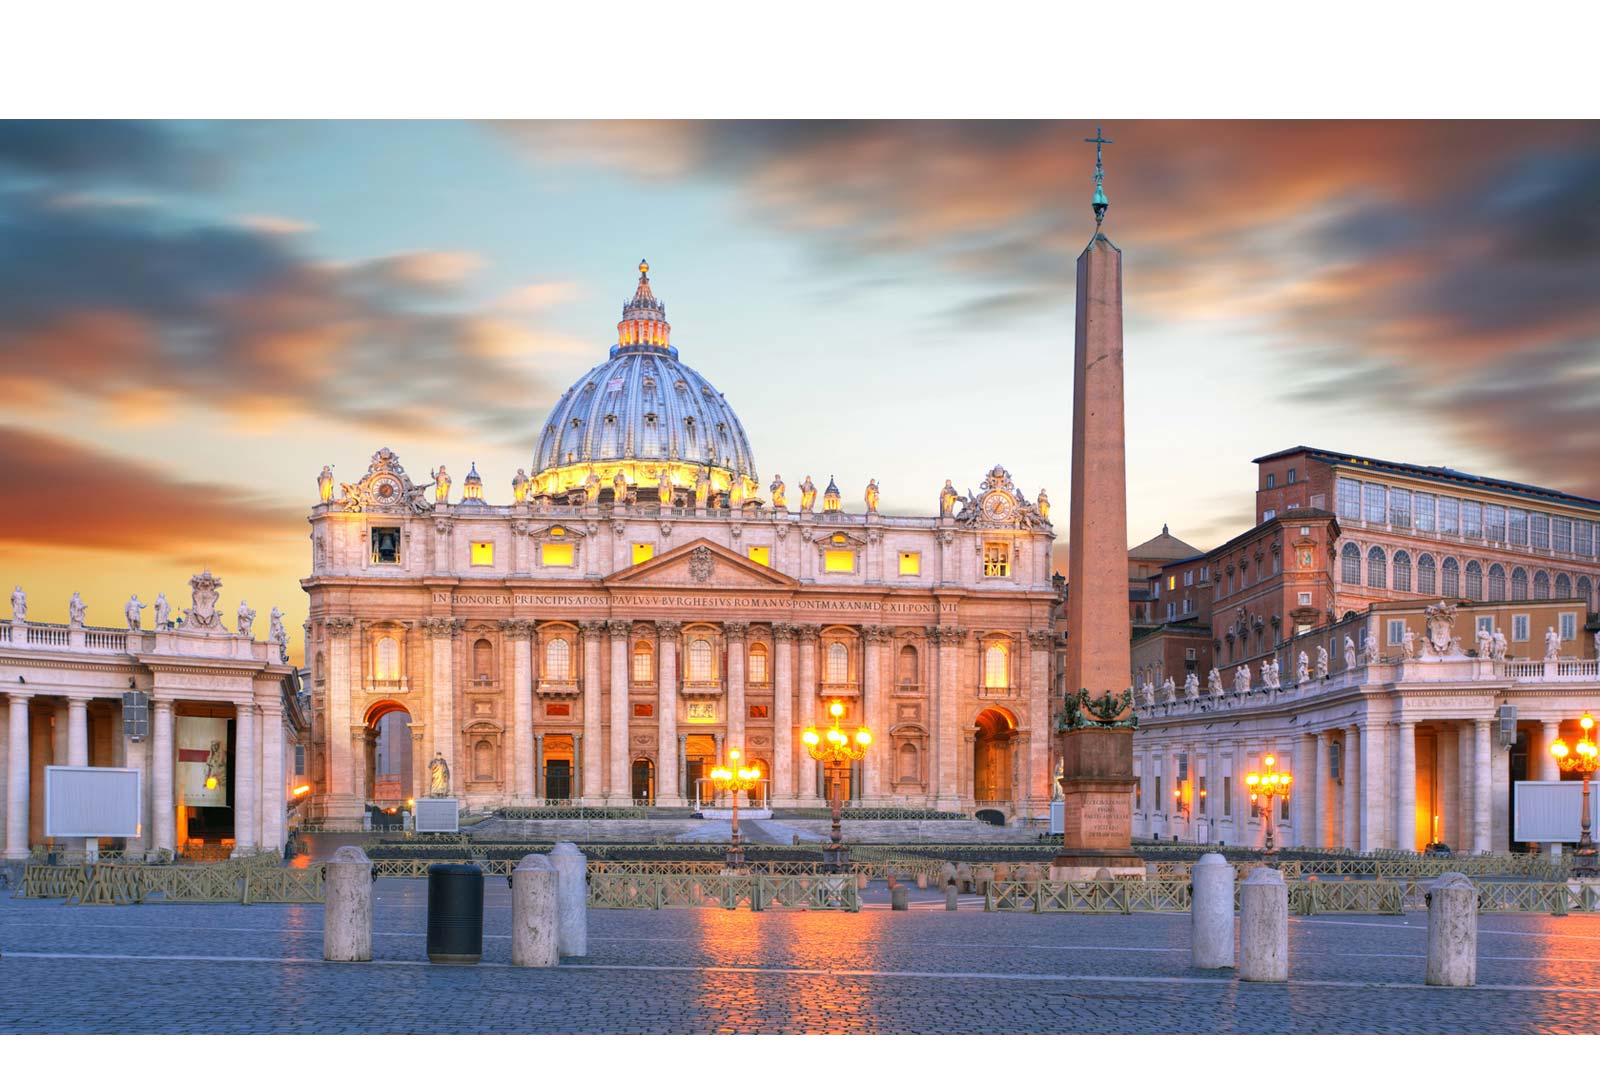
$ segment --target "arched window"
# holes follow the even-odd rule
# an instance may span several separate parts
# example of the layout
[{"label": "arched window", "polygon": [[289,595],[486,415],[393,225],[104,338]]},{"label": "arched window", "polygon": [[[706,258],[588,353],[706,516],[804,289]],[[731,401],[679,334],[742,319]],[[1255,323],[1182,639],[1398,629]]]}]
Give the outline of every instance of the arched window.
[{"label": "arched window", "polygon": [[1529,596],[1529,585],[1527,572],[1524,568],[1515,567],[1511,575],[1511,598],[1518,601],[1527,600]]},{"label": "arched window", "polygon": [[1387,559],[1386,554],[1380,546],[1373,546],[1368,550],[1367,559],[1367,586],[1381,589],[1387,587]]},{"label": "arched window", "polygon": [[473,676],[480,680],[485,680],[491,677],[492,655],[492,644],[487,638],[479,638],[473,643]]},{"label": "arched window", "polygon": [[633,645],[632,658],[632,682],[648,684],[654,680],[654,664],[653,649],[649,641],[638,641]]},{"label": "arched window", "polygon": [[1341,550],[1341,579],[1344,584],[1355,586],[1361,585],[1361,556],[1359,548],[1355,544],[1347,542]]},{"label": "arched window", "polygon": [[474,745],[473,758],[473,765],[474,779],[482,781],[494,780],[494,752],[492,743],[486,739],[481,739]]},{"label": "arched window", "polygon": [[571,646],[565,638],[557,637],[550,640],[545,647],[545,661],[544,678],[557,681],[569,681],[572,677]]},{"label": "arched window", "polygon": [[1533,581],[1533,600],[1550,600],[1550,579],[1548,573],[1542,569],[1535,573]]},{"label": "arched window", "polygon": [[1592,585],[1590,579],[1586,576],[1580,576],[1576,584],[1576,594],[1591,610],[1594,606],[1592,595]]},{"label": "arched window", "polygon": [[1554,590],[1556,599],[1570,599],[1572,596],[1572,584],[1570,576],[1564,573],[1556,575]]},{"label": "arched window", "polygon": [[918,681],[918,653],[914,645],[906,644],[901,649],[899,653],[899,680],[901,688],[915,688]]},{"label": "arched window", "polygon": [[993,641],[987,646],[984,656],[984,684],[986,688],[1003,689],[1009,687],[1009,657],[1007,645],[1001,641]]},{"label": "arched window", "polygon": [[637,803],[648,803],[654,799],[654,764],[650,759],[642,757],[633,760],[631,766],[631,799]]},{"label": "arched window", "polygon": [[1503,600],[1507,598],[1505,569],[1499,564],[1494,564],[1489,568],[1487,592],[1489,600]]},{"label": "arched window", "polygon": [[919,754],[917,745],[912,742],[908,741],[902,743],[897,750],[896,777],[901,783],[914,783],[920,781],[919,766]]},{"label": "arched window", "polygon": [[377,641],[375,653],[375,679],[384,682],[394,682],[399,680],[399,643],[394,637],[384,636]]},{"label": "arched window", "polygon": [[690,642],[687,655],[686,678],[691,681],[704,682],[712,681],[714,677],[712,669],[712,647],[710,641],[704,638],[697,638]]},{"label": "arched window", "polygon": [[[1469,561],[1466,568],[1465,581],[1465,597],[1474,600],[1483,600],[1483,575],[1481,565],[1476,561]],[[1452,597],[1461,595],[1457,578],[1457,564],[1453,557],[1445,560],[1442,571],[1442,595]]]},{"label": "arched window", "polygon": [[750,684],[760,686],[770,683],[769,651],[766,645],[760,642],[756,642],[749,645],[748,660],[748,680]]},{"label": "arched window", "polygon": [[826,651],[824,679],[826,683],[843,684],[849,682],[849,656],[847,647],[844,643],[836,641],[829,644]]},{"label": "arched window", "polygon": [[1419,556],[1417,563],[1416,580],[1417,593],[1429,595],[1436,593],[1436,570],[1435,561],[1431,554],[1425,553]]},{"label": "arched window", "polygon": [[1397,550],[1393,559],[1393,590],[1407,592],[1411,591],[1411,560],[1409,554],[1404,550]]}]

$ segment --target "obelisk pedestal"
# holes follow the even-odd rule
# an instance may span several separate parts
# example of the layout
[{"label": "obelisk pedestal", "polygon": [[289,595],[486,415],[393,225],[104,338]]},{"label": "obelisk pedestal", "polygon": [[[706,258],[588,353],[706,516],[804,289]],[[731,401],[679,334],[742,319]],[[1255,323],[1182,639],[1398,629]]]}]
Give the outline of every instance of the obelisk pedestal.
[{"label": "obelisk pedestal", "polygon": [[[1144,876],[1144,863],[1130,848],[1133,797],[1131,701],[1123,699],[1131,684],[1128,606],[1121,268],[1121,253],[1099,229],[1077,262],[1072,475],[1067,603],[1066,708],[1062,735],[1064,827],[1062,852],[1052,861],[1050,878],[1061,881],[1089,880],[1103,867],[1117,877]],[[1103,204],[1097,183],[1096,215],[1103,215]]]}]

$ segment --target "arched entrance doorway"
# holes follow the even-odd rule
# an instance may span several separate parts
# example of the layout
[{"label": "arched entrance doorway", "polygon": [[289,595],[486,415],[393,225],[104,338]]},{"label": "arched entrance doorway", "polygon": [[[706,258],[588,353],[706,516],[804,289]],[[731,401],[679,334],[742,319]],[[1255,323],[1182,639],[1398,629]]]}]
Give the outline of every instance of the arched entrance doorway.
[{"label": "arched entrance doorway", "polygon": [[654,802],[655,790],[654,763],[650,759],[641,757],[633,761],[631,767],[631,798],[636,805],[647,806]]},{"label": "arched entrance doorway", "polygon": [[1009,712],[999,707],[989,707],[980,712],[976,719],[974,739],[973,798],[977,804],[1009,802],[1012,798],[1012,768],[1016,731],[1015,721]]},{"label": "arched entrance doorway", "polygon": [[415,764],[410,712],[402,705],[392,700],[373,705],[365,715],[366,741],[361,754],[365,768],[365,803],[398,820],[408,800],[415,797]]}]

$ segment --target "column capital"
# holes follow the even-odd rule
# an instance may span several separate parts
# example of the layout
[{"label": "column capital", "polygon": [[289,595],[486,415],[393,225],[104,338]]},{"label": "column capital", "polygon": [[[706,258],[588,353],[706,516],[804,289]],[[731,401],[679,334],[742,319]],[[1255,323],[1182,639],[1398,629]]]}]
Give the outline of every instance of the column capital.
[{"label": "column capital", "polygon": [[892,628],[874,625],[866,625],[861,628],[861,635],[864,641],[870,644],[882,645],[888,643],[892,637]]},{"label": "column capital", "polygon": [[622,619],[613,619],[608,621],[606,625],[612,639],[623,639],[630,636],[632,627],[631,621]]},{"label": "column capital", "polygon": [[659,640],[664,642],[677,640],[681,632],[682,624],[676,621],[668,620],[658,620],[655,624]]},{"label": "column capital", "polygon": [[722,627],[722,631],[725,638],[729,642],[746,640],[749,628],[748,624],[743,622],[725,622]]},{"label": "column capital", "polygon": [[803,623],[794,625],[797,638],[803,641],[815,641],[820,635],[821,625],[813,623]]},{"label": "column capital", "polygon": [[1047,651],[1053,648],[1055,640],[1055,635],[1053,631],[1047,629],[1043,630],[1030,630],[1027,635],[1031,647],[1036,650]]},{"label": "column capital", "polygon": [[450,617],[443,617],[435,616],[421,620],[421,627],[428,636],[437,639],[448,638],[460,633],[464,626],[464,621]]},{"label": "column capital", "polygon": [[771,627],[772,634],[775,641],[786,642],[792,641],[795,636],[796,627],[792,624],[787,622],[774,622]]},{"label": "column capital", "polygon": [[607,622],[603,620],[582,620],[577,624],[581,634],[587,640],[597,640],[607,630]]},{"label": "column capital", "polygon": [[348,616],[328,616],[323,619],[322,623],[326,631],[330,634],[336,636],[348,635],[355,627],[355,618]]},{"label": "column capital", "polygon": [[501,628],[515,641],[530,641],[535,634],[538,625],[536,621],[525,619],[511,619],[502,621]]}]

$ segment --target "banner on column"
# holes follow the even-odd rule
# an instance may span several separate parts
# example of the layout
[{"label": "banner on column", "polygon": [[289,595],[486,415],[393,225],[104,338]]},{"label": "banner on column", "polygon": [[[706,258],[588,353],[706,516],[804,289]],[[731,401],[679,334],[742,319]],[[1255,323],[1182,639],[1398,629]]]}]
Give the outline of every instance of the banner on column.
[{"label": "banner on column", "polygon": [[177,772],[182,803],[189,807],[227,807],[228,771],[227,718],[176,716],[176,730],[178,753]]}]

